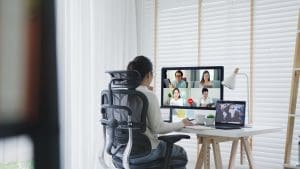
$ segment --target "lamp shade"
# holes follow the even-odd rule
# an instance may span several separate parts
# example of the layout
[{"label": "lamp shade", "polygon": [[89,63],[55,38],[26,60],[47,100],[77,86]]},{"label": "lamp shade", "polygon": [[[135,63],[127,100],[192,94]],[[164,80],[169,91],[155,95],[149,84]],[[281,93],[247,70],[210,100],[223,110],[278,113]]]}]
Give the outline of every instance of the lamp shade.
[{"label": "lamp shade", "polygon": [[222,85],[223,85],[228,88],[232,90],[235,88],[236,77],[236,73],[234,73],[222,81]]},{"label": "lamp shade", "polygon": [[[236,74],[237,75],[239,71],[239,68],[235,68],[234,72],[233,73],[233,74],[226,78],[224,79],[226,80],[222,81],[222,85],[223,85],[228,88],[232,90],[235,89]],[[246,74],[245,73],[246,78],[248,78]],[[247,83],[248,85],[248,82]]]}]

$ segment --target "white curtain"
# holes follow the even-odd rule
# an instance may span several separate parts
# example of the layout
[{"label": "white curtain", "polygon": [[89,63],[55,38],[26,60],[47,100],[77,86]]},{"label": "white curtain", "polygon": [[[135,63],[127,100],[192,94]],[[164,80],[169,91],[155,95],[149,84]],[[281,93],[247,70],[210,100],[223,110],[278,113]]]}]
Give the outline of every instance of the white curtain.
[{"label": "white curtain", "polygon": [[100,118],[100,91],[107,87],[109,76],[103,72],[107,70],[114,70],[126,68],[127,62],[137,55],[137,40],[136,9],[135,0],[56,0],[57,12],[57,32],[60,93],[61,129],[61,147],[62,169],[101,168],[98,163],[99,150],[103,147],[102,132],[102,127],[99,122]]}]

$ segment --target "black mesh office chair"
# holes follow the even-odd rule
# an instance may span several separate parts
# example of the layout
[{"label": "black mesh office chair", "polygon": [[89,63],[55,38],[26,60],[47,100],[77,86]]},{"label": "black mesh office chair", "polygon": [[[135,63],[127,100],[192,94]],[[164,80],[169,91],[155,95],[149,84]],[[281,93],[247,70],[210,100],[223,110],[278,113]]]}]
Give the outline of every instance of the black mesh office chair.
[{"label": "black mesh office chair", "polygon": [[170,159],[170,155],[172,150],[173,144],[183,138],[191,138],[187,135],[174,135],[160,136],[159,139],[167,143],[167,147],[166,154],[164,158],[140,164],[132,164],[129,159],[144,156],[151,152],[151,143],[147,136],[143,134],[146,129],[146,115],[148,107],[148,101],[146,96],[142,93],[136,90],[135,90],[141,80],[139,73],[135,71],[111,71],[106,73],[111,74],[111,80],[109,84],[109,89],[102,91],[101,95],[102,99],[102,109],[101,107],[102,118],[101,122],[103,126],[105,146],[107,153],[111,155],[113,163],[116,168],[147,169],[164,169],[177,167],[175,160],[177,161],[181,159]]}]

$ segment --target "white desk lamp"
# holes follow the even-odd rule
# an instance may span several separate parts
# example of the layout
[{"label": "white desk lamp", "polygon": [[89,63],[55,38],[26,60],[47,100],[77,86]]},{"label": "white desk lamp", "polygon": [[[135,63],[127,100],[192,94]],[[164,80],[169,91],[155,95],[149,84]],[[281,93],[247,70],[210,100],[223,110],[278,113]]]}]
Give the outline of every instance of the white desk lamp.
[{"label": "white desk lamp", "polygon": [[246,78],[247,86],[247,101],[248,107],[247,111],[248,119],[248,126],[249,124],[249,107],[250,109],[249,102],[249,88],[248,75],[245,73],[239,73],[239,68],[236,68],[233,73],[233,74],[228,77],[223,80],[225,81],[222,81],[222,85],[223,85],[228,88],[232,90],[234,90],[235,89],[236,77],[238,75],[244,76]]}]

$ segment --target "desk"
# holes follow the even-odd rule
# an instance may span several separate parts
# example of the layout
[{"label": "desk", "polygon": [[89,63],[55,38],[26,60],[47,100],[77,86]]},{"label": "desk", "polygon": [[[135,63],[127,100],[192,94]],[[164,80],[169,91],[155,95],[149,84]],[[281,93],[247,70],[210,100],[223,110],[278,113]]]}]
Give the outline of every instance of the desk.
[{"label": "desk", "polygon": [[184,128],[180,130],[180,132],[197,134],[198,140],[198,145],[202,144],[200,152],[198,155],[196,163],[196,169],[201,169],[204,162],[204,169],[210,169],[209,158],[209,148],[210,144],[212,145],[215,162],[216,169],[220,169],[223,167],[222,164],[220,149],[219,142],[232,141],[232,145],[228,169],[233,169],[237,150],[238,142],[240,139],[242,147],[245,149],[250,169],[254,168],[252,155],[251,148],[248,138],[255,135],[264,134],[275,132],[278,132],[282,130],[282,128],[267,127],[261,126],[255,126],[251,128],[246,128],[230,130],[213,129],[189,128]]}]

